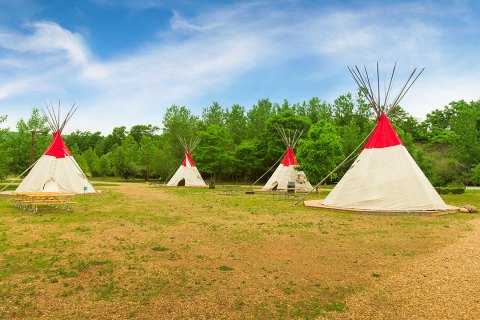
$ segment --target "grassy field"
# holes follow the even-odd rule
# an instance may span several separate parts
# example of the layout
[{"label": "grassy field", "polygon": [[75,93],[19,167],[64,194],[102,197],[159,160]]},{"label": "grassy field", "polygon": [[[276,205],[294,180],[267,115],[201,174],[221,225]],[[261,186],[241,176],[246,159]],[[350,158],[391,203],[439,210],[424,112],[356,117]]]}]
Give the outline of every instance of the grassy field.
[{"label": "grassy field", "polygon": [[[296,319],[331,318],[348,308],[345,299],[395,272],[418,257],[435,251],[473,231],[469,221],[478,216],[470,214],[453,214],[434,217],[402,216],[377,216],[323,211],[292,206],[292,202],[275,200],[268,194],[245,194],[246,189],[239,186],[219,186],[216,190],[202,189],[168,188],[138,183],[109,182],[96,183],[102,194],[98,196],[79,196],[73,213],[47,208],[36,214],[15,209],[11,197],[0,197],[0,319],[180,319],[185,318],[208,319]],[[454,205],[470,204],[480,207],[480,192],[471,191],[465,194],[444,196],[447,202]],[[321,193],[310,198],[325,197]]]}]

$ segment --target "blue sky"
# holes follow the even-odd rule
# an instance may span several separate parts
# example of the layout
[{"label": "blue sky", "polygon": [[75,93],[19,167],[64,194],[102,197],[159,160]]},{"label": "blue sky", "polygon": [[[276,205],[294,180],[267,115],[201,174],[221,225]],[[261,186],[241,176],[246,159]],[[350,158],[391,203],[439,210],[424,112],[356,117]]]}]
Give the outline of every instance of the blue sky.
[{"label": "blue sky", "polygon": [[151,124],[160,126],[165,109],[172,104],[185,105],[197,114],[217,100],[224,108],[236,103],[249,108],[263,97],[281,103],[285,98],[293,103],[308,100],[315,96],[328,102],[347,92],[357,90],[346,66],[366,66],[373,72],[377,60],[386,74],[397,61],[397,86],[414,67],[426,67],[425,71],[403,101],[402,106],[414,116],[420,117],[455,100],[480,100],[480,1],[453,0],[425,1],[330,1],[288,0],[256,1],[134,0],[16,0],[0,0],[0,115],[9,115],[6,125],[13,129],[20,118],[28,118],[33,107],[60,101],[66,108],[75,103],[80,107],[65,131],[84,130],[109,133],[113,127],[122,125]]}]

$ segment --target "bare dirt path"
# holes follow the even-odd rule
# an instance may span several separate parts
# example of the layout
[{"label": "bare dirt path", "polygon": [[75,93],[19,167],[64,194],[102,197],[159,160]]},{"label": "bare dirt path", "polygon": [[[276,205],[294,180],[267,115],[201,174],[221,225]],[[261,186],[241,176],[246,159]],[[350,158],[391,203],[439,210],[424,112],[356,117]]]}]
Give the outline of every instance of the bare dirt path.
[{"label": "bare dirt path", "polygon": [[348,311],[336,315],[336,319],[480,319],[480,218],[470,222],[474,230],[466,236],[434,253],[420,257],[411,263],[402,265],[390,277],[380,278],[375,286],[361,293],[353,295],[347,299]]}]

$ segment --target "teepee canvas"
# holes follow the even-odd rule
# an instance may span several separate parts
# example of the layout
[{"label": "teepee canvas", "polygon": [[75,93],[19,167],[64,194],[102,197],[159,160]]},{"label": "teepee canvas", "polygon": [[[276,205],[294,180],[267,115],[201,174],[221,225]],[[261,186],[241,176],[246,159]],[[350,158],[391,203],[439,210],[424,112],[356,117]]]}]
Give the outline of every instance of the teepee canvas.
[{"label": "teepee canvas", "polygon": [[200,140],[191,141],[189,145],[185,139],[180,139],[181,142],[185,150],[185,157],[179,168],[168,182],[166,186],[182,186],[201,187],[205,187],[207,186],[201,176],[190,154],[196,146]]},{"label": "teepee canvas", "polygon": [[31,170],[16,189],[17,192],[55,192],[81,194],[86,193],[96,193],[96,191],[80,168],[65,144],[61,135],[63,128],[77,110],[74,104],[62,123],[60,120],[59,109],[57,112],[52,108],[47,107],[48,115],[42,110],[48,120],[50,127],[53,132],[53,139],[45,152],[37,161]]},{"label": "teepee canvas", "polygon": [[[362,90],[365,90],[366,96],[378,117],[377,123],[367,143],[353,164],[344,176],[321,204],[325,206],[339,209],[407,212],[412,211],[439,211],[453,209],[446,205],[409,153],[394,130],[388,118],[399,102],[424,69],[419,72],[415,69],[392,103],[387,106],[387,101],[395,71],[394,67],[386,95],[382,101],[379,94],[379,84],[377,93],[373,91],[367,72],[362,73],[357,67],[349,69],[354,79]],[[378,63],[377,66],[377,80],[378,78]]]},{"label": "teepee canvas", "polygon": [[303,131],[295,131],[293,136],[282,128],[276,128],[287,147],[284,158],[265,185],[262,190],[266,191],[281,190],[287,190],[288,183],[295,183],[295,191],[306,192],[311,191],[312,187],[307,178],[304,172],[296,169],[296,167],[300,164],[296,161],[293,149],[300,136]]}]

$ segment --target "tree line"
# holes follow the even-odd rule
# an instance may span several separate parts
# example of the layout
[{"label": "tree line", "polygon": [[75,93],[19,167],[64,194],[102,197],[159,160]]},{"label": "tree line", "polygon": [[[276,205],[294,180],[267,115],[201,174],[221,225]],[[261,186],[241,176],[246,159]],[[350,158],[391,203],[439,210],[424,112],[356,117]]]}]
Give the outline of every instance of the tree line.
[{"label": "tree line", "polygon": [[[162,120],[162,127],[150,124],[135,125],[128,129],[124,126],[114,128],[110,134],[103,136],[100,132],[78,131],[62,136],[82,170],[89,176],[97,177],[118,176],[125,179],[136,178],[167,180],[183,160],[184,151],[178,137],[188,140],[200,137],[200,142],[192,154],[198,168],[205,180],[224,181],[253,182],[275,164],[284,153],[285,147],[277,131],[277,126],[292,131],[305,130],[295,149],[298,161],[312,183],[318,182],[359,146],[374,128],[376,121],[375,116],[361,91],[355,94],[347,93],[328,103],[315,97],[305,102],[292,104],[286,100],[281,103],[274,103],[267,99],[261,99],[249,109],[236,104],[226,109],[216,102],[202,110],[201,115],[196,115],[186,106],[173,105],[167,108]],[[400,107],[389,117],[402,141],[434,186],[459,185],[480,185],[480,100],[468,102],[461,100],[449,104],[428,114],[424,121],[418,121]],[[27,120],[19,119],[15,130],[0,129],[0,178],[4,179],[8,175],[18,175],[30,166],[32,130],[41,132],[49,130],[47,121],[37,108],[33,108],[32,113]],[[51,140],[51,136],[38,133],[35,137],[35,160],[42,155]],[[348,169],[351,163],[347,163],[330,178],[330,182],[338,181]],[[0,115],[0,126],[7,118]]]}]

